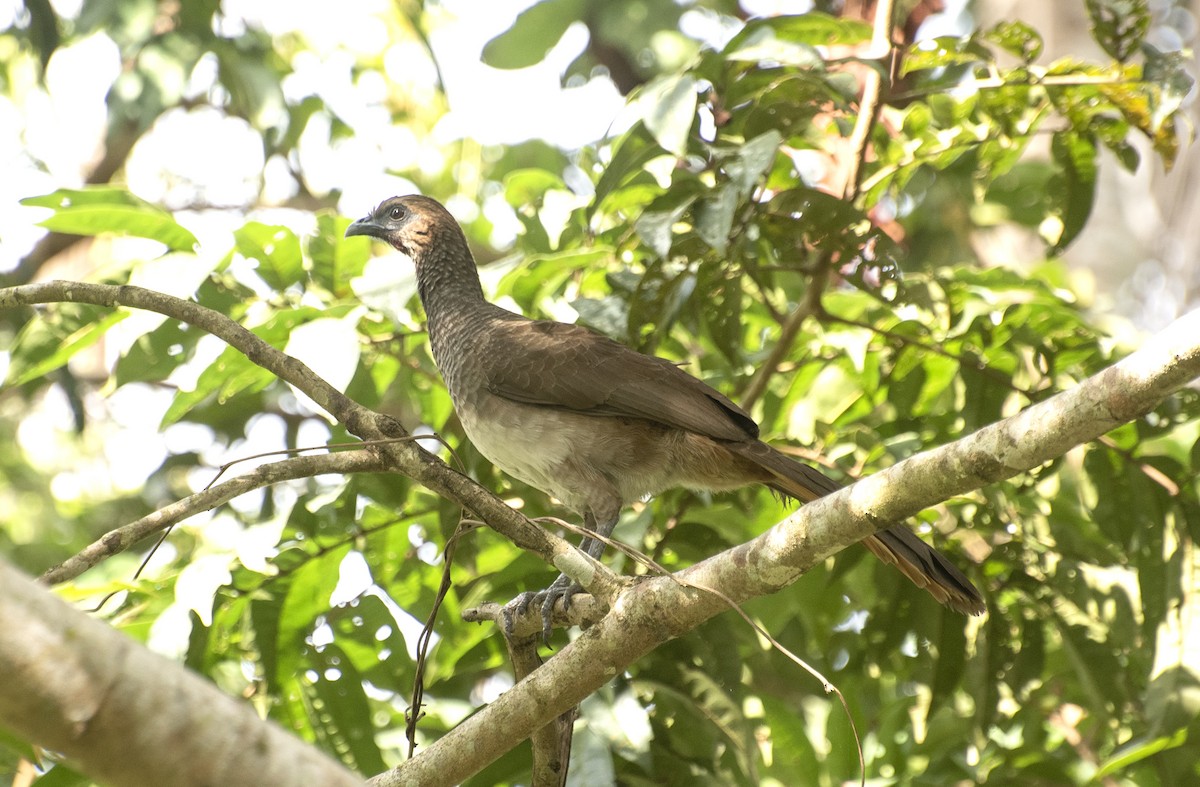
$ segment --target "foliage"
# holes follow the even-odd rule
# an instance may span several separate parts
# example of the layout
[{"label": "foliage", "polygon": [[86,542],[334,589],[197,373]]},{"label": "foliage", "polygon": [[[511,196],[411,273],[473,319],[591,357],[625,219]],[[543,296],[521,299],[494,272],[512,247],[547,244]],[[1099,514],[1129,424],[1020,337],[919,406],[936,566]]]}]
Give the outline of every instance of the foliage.
[{"label": "foliage", "polygon": [[[828,175],[844,163],[834,152],[856,119],[856,79],[832,51],[852,51],[870,38],[868,25],[821,14],[749,20],[722,47],[686,40],[690,61],[645,67],[629,102],[635,121],[614,137],[570,153],[534,141],[473,158],[481,193],[501,193],[522,227],[515,260],[483,269],[489,292],[536,316],[568,314],[639,349],[669,357],[752,407],[767,439],[806,458],[822,457],[847,480],[977,429],[1101,370],[1121,353],[1053,256],[1087,229],[1102,147],[1127,168],[1138,167],[1137,135],[1168,165],[1176,153],[1176,110],[1188,88],[1178,58],[1144,48],[1146,3],[1088,3],[1098,41],[1114,62],[1037,64],[1043,42],[1025,23],[915,45],[905,54],[902,90],[876,127],[858,200],[831,197]],[[850,701],[872,777],[894,783],[1086,783],[1105,776],[1130,784],[1182,784],[1200,774],[1184,743],[1197,740],[1196,666],[1170,640],[1180,606],[1195,610],[1194,552],[1200,513],[1200,396],[1183,390],[1152,414],[1041,469],[949,502],[915,522],[985,589],[990,615],[969,621],[940,607],[896,572],[851,549],[780,596],[747,607],[781,642],[826,670]],[[144,577],[129,581],[136,558],[122,555],[59,590],[78,600],[118,591],[101,613],[134,637],[178,648],[185,663],[366,775],[400,760],[416,624],[429,614],[442,573],[438,555],[463,512],[413,483],[395,477],[318,478],[280,486],[179,526]],[[31,572],[44,570],[111,528],[194,491],[266,430],[285,448],[351,439],[241,354],[213,347],[193,328],[163,321],[133,336],[101,379],[81,379],[73,363],[132,316],[118,310],[57,306],[28,321],[15,337],[0,410],[0,434],[12,445],[25,408],[61,390],[71,398],[145,393],[154,430],[180,439],[140,488],[58,501],[45,476],[65,472],[30,453],[5,452],[0,499],[11,520],[0,525],[0,549]],[[206,270],[188,295],[294,354],[320,339],[315,369],[342,359],[348,396],[448,438],[463,469],[531,515],[562,513],[540,494],[497,472],[465,441],[427,350],[413,294],[377,291],[381,261],[329,206],[308,215],[310,228],[248,220],[217,248],[198,244],[185,219],[117,188],[97,186],[30,198],[54,232],[131,235],[161,242],[167,271]],[[730,614],[656,651],[584,705],[575,757],[621,783],[839,783],[858,774],[848,722],[816,686]],[[251,118],[269,155],[285,155],[324,101],[285,99],[288,41],[273,41],[260,30],[217,36],[216,3],[184,3],[166,35],[138,27],[126,4],[86,3],[78,20],[60,20],[68,37],[103,28],[129,53],[149,105],[114,87],[109,112],[144,124],[183,97],[163,74],[187,74],[205,51],[217,55],[229,113]],[[507,656],[496,632],[460,622],[461,609],[547,585],[553,570],[484,530],[460,542],[426,677],[422,741],[438,737],[506,683]],[[673,570],[758,534],[788,512],[763,490],[708,497],[676,490],[626,512],[615,535]],[[488,45],[483,57],[503,68],[535,64],[577,17],[594,33],[616,23],[601,3],[543,0]],[[980,265],[970,239],[1001,222],[1039,232],[1048,259],[1022,268]],[[744,397],[777,344],[781,325],[803,304],[814,316],[751,400]],[[527,781],[528,752],[516,749],[471,781],[473,785]],[[400,172],[443,199],[468,163],[461,146],[442,172]],[[679,3],[649,2],[644,36],[665,29],[679,42]],[[76,404],[81,426],[71,444],[92,453],[107,432]],[[492,225],[483,213],[463,223],[475,244],[486,250]],[[57,39],[30,31],[22,39],[44,63]],[[395,123],[427,122],[401,101],[391,107]],[[101,274],[114,282],[138,281],[139,265]],[[1031,142],[1052,130],[1045,156],[1028,156]],[[75,783],[61,766],[38,783]],[[571,73],[590,74],[586,52]]]}]

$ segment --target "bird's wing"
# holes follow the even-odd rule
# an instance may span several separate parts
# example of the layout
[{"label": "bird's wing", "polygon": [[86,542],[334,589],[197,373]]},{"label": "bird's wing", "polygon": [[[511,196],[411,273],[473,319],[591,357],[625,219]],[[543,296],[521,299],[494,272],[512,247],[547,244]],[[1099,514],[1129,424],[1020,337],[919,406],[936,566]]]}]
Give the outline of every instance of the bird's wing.
[{"label": "bird's wing", "polygon": [[487,387],[491,393],[515,401],[588,413],[600,416],[642,418],[722,440],[743,440],[757,438],[759,428],[749,415],[726,397],[664,359],[644,355],[580,326],[548,321],[532,321],[521,318],[496,321],[483,340],[486,352],[480,353]]}]

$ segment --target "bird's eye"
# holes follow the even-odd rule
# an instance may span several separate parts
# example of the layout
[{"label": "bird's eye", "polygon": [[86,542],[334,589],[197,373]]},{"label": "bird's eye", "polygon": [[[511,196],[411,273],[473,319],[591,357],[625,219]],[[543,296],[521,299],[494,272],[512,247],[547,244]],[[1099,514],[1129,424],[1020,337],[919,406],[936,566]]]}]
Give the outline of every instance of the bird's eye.
[{"label": "bird's eye", "polygon": [[406,212],[404,208],[400,206],[393,206],[388,213],[391,220],[398,220],[403,218]]}]

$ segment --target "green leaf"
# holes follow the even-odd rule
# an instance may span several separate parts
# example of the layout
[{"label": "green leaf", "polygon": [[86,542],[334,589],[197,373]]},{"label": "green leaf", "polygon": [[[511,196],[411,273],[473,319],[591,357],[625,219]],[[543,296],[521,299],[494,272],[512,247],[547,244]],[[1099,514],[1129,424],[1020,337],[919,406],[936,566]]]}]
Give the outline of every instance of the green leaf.
[{"label": "green leaf", "polygon": [[941,69],[972,64],[989,60],[988,54],[980,44],[971,38],[964,38],[953,36],[945,36],[920,41],[912,45],[905,54],[900,75],[905,76],[918,71]]},{"label": "green leaf", "polygon": [[59,762],[54,764],[52,769],[32,783],[37,787],[86,787],[96,784],[93,780],[76,772],[63,763]]},{"label": "green leaf", "polygon": [[110,206],[119,205],[133,207],[153,208],[154,206],[124,189],[108,186],[92,186],[81,189],[60,189],[45,195],[20,199],[21,205],[49,208],[59,210],[75,207],[90,206]]},{"label": "green leaf", "polygon": [[824,62],[816,48],[808,44],[789,40],[779,37],[771,25],[750,23],[725,49],[725,58],[730,61],[765,62],[797,67],[818,68],[823,66]]},{"label": "green leaf", "polygon": [[128,316],[128,312],[121,310],[115,311],[98,307],[63,304],[45,318],[31,320],[18,335],[12,347],[12,354],[5,385],[18,386],[39,378],[63,366],[75,355],[99,341],[110,328]]},{"label": "green leaf", "polygon": [[[674,241],[673,227],[683,216],[696,199],[696,194],[691,194],[671,207],[662,210],[654,209],[644,211],[634,222],[634,227],[642,241],[660,257],[667,257]],[[655,206],[661,203],[656,201]]]},{"label": "green leaf", "polygon": [[737,190],[731,186],[724,186],[709,197],[701,201],[697,209],[696,224],[696,233],[719,254],[723,254],[726,250],[738,202]]},{"label": "green leaf", "polygon": [[543,0],[523,11],[509,28],[488,42],[483,48],[482,61],[489,66],[502,69],[516,69],[530,67],[542,61],[572,23],[580,20],[585,9],[583,0]]},{"label": "green leaf", "polygon": [[117,386],[135,382],[162,381],[189,358],[202,332],[176,320],[167,320],[151,331],[139,337],[117,363],[115,371]]},{"label": "green leaf", "polygon": [[108,187],[81,189],[62,189],[43,196],[21,199],[21,205],[52,208],[56,213],[38,224],[54,232],[86,236],[94,236],[109,232],[151,239],[162,243],[172,250],[193,251],[198,241],[192,233],[177,223],[169,213],[123,190]]},{"label": "green leaf", "polygon": [[837,18],[817,11],[806,14],[755,19],[748,22],[742,30],[730,40],[723,51],[728,60],[766,60],[788,65],[814,65],[824,62],[813,47],[838,45],[849,46],[869,40],[871,36],[871,26],[860,21]]},{"label": "green leaf", "polygon": [[612,158],[597,182],[595,198],[587,210],[589,219],[618,188],[636,173],[642,173],[644,165],[651,159],[661,154],[661,149],[652,141],[644,123],[638,123],[613,145]]},{"label": "green leaf", "polygon": [[657,143],[665,150],[678,156],[685,155],[691,128],[696,117],[697,97],[697,84],[694,78],[686,74],[661,79],[647,85],[639,96],[638,103],[643,121]]},{"label": "green leaf", "polygon": [[1140,737],[1122,747],[1104,762],[1094,776],[1095,781],[1112,775],[1134,764],[1166,750],[1182,746],[1188,738],[1188,729],[1184,727],[1169,735],[1150,737]]},{"label": "green leaf", "polygon": [[1146,60],[1143,72],[1143,79],[1152,85],[1149,98],[1150,106],[1150,131],[1157,135],[1171,115],[1179,109],[1194,87],[1195,82],[1189,70],[1194,66],[1194,60],[1182,52],[1161,52],[1146,44],[1142,49]]},{"label": "green leaf", "polygon": [[165,427],[178,421],[191,410],[211,395],[216,394],[218,403],[223,404],[238,393],[262,390],[276,379],[271,373],[255,364],[239,351],[229,346],[200,374],[195,388],[190,391],[179,390],[159,425]]},{"label": "green leaf", "polygon": [[699,273],[699,286],[704,304],[700,311],[704,318],[705,327],[722,354],[733,364],[740,364],[743,355],[742,342],[742,300],[743,292],[741,279],[730,272],[727,262],[722,261],[701,265]]},{"label": "green leaf", "polygon": [[302,657],[306,649],[306,639],[311,632],[318,617],[330,611],[330,598],[339,580],[341,563],[350,548],[350,544],[341,544],[320,555],[306,560],[291,575],[278,617],[278,643],[277,666],[280,685],[299,672]]},{"label": "green leaf", "polygon": [[579,298],[572,301],[571,306],[579,315],[580,322],[616,340],[623,340],[628,334],[628,306],[624,300],[616,296],[609,296],[602,298]]},{"label": "green leaf", "polygon": [[1149,29],[1151,18],[1148,0],[1086,0],[1086,6],[1092,25],[1092,34],[1096,41],[1110,56],[1121,62],[1128,60],[1137,50],[1142,43]]},{"label": "green leaf", "polygon": [[1051,150],[1054,161],[1060,165],[1065,188],[1066,200],[1061,208],[1062,232],[1053,245],[1053,253],[1059,253],[1075,239],[1085,225],[1094,205],[1097,173],[1095,140],[1090,136],[1065,132],[1054,136]]},{"label": "green leaf", "polygon": [[[261,391],[277,379],[274,375],[256,364],[233,347],[226,347],[216,360],[201,373],[193,390],[178,392],[160,424],[165,427],[177,421],[192,409],[214,394],[222,405],[239,393]],[[294,308],[274,313],[269,319],[252,329],[253,333],[277,349],[284,349],[294,328],[299,325],[319,318],[344,316],[353,306],[349,303],[323,310],[310,307]]]},{"label": "green leaf", "polygon": [[[279,618],[284,596],[293,579],[292,575],[288,574],[274,580],[270,585],[271,593],[263,593],[248,601],[249,611],[249,623],[252,628],[255,645],[261,664],[262,674],[270,691],[277,695],[281,690],[280,672],[278,668],[279,638]],[[297,554],[306,557],[300,550],[290,549],[282,552],[274,561],[277,566],[292,556]]]},{"label": "green leaf", "polygon": [[750,192],[761,176],[769,170],[775,160],[778,149],[783,140],[782,135],[777,131],[772,129],[748,141],[739,148],[736,156],[723,166],[743,198],[748,196]]},{"label": "green leaf", "polygon": [[312,266],[310,276],[313,282],[339,298],[351,295],[350,281],[361,275],[370,256],[370,245],[367,241],[355,242],[354,238],[346,239],[344,233],[351,220],[337,216],[330,212],[323,212],[317,215],[317,233],[308,239],[307,250]]},{"label": "green leaf", "polygon": [[327,747],[357,772],[365,774],[382,773],[386,767],[374,738],[371,709],[363,685],[363,678],[345,653],[335,643],[323,646],[314,663],[319,676],[312,686],[321,702],[318,712],[310,714],[313,727],[327,743]]},{"label": "green leaf", "polygon": [[229,108],[232,114],[246,118],[259,128],[271,126],[278,122],[277,118],[284,114],[284,99],[276,53],[263,41],[243,42],[241,46],[223,37],[217,37],[208,44],[216,57],[220,84],[229,91]]},{"label": "green leaf", "polygon": [[504,178],[505,197],[509,204],[515,207],[540,204],[546,192],[553,190],[565,190],[566,186],[559,175],[541,168],[522,168],[507,173]]},{"label": "green leaf", "polygon": [[1033,28],[1021,21],[1005,21],[996,25],[984,36],[986,40],[993,42],[1005,50],[1029,63],[1037,59],[1042,53],[1044,46],[1042,37]]},{"label": "green leaf", "polygon": [[257,222],[250,222],[234,232],[237,251],[245,257],[257,261],[256,272],[270,286],[277,291],[282,291],[302,280],[304,276],[303,262],[299,240],[289,228],[278,225],[268,225]]}]

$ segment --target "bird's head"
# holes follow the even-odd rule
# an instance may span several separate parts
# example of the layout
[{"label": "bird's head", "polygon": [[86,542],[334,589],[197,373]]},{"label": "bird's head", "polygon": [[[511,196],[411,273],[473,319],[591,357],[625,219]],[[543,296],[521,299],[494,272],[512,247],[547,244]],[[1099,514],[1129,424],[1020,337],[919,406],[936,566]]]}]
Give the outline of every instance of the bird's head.
[{"label": "bird's head", "polygon": [[450,235],[461,234],[456,221],[440,203],[428,197],[414,195],[388,198],[366,216],[354,222],[346,229],[345,237],[368,236],[385,241],[398,250],[415,259],[432,244]]}]

